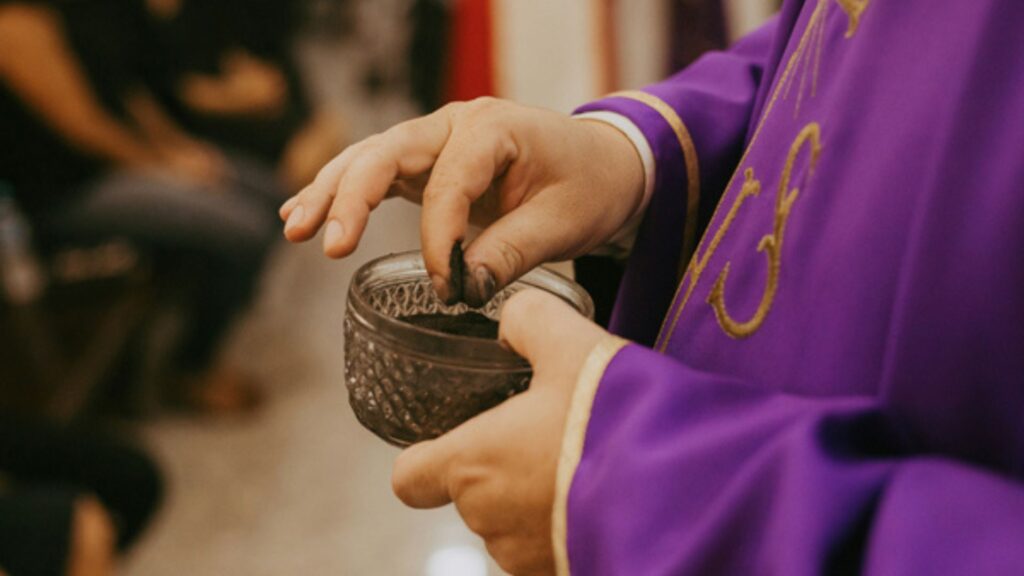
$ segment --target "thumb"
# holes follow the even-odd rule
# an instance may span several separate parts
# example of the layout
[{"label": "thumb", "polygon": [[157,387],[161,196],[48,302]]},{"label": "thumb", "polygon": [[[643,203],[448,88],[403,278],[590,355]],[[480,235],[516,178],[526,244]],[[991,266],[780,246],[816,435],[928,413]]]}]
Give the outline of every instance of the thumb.
[{"label": "thumb", "polygon": [[560,219],[555,215],[561,213],[542,201],[525,202],[486,228],[468,245],[465,254],[464,298],[470,306],[481,306],[487,303],[497,292],[540,264],[554,259],[565,252],[569,241],[566,237],[564,217]]},{"label": "thumb", "polygon": [[451,503],[448,480],[452,452],[449,446],[453,441],[449,434],[436,439],[422,442],[405,449],[396,460],[392,474],[392,489],[396,496],[405,504],[413,508],[435,508]]},{"label": "thumb", "polygon": [[[531,288],[515,294],[505,304],[502,310],[499,331],[499,339],[529,361],[535,373],[534,383],[546,381],[557,381],[565,378],[574,379],[587,356],[600,340],[607,336],[607,332],[580,314],[567,303],[556,296]],[[537,378],[538,375],[555,378]]]}]

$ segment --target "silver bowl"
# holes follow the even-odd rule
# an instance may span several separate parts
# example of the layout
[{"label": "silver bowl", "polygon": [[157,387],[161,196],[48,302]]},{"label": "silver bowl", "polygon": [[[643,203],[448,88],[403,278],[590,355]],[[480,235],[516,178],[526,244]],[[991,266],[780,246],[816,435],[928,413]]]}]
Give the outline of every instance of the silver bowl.
[{"label": "silver bowl", "polygon": [[[525,360],[500,346],[496,340],[446,334],[407,323],[398,318],[418,314],[459,314],[471,310],[464,303],[447,306],[436,297],[425,269],[420,252],[408,252],[379,258],[360,267],[350,285],[344,324],[345,379],[351,407],[360,422],[379,437],[396,446],[405,446],[439,436],[478,414],[527,389],[532,372]],[[593,317],[593,303],[588,294],[576,283],[553,272],[538,267],[503,290],[478,312],[497,321],[501,306],[514,293],[525,288],[538,288],[562,298],[589,319]]]}]

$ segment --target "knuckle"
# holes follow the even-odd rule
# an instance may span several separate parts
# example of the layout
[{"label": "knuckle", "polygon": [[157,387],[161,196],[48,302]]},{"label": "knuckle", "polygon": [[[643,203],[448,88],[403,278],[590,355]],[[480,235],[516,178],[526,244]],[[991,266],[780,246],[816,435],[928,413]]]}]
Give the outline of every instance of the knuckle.
[{"label": "knuckle", "polygon": [[362,170],[372,170],[389,161],[388,158],[386,141],[381,138],[366,146],[353,161],[351,169],[355,171]]},{"label": "knuckle", "polygon": [[450,102],[442,106],[439,110],[440,111],[450,114],[456,113],[463,109],[467,103],[464,101],[453,101],[455,102]]},{"label": "knuckle", "polygon": [[402,149],[408,142],[415,141],[419,131],[413,121],[408,121],[397,124],[385,131],[382,135],[382,142],[377,146],[387,146]]},{"label": "knuckle", "polygon": [[525,256],[519,247],[509,241],[498,238],[494,244],[494,251],[501,265],[501,273],[507,276],[501,279],[503,283],[508,283],[512,278],[521,274],[525,265]]},{"label": "knuckle", "polygon": [[336,185],[334,181],[334,171],[331,164],[327,164],[319,170],[313,181],[312,185],[308,186],[301,191],[298,195],[304,200],[310,200],[327,196],[332,193]]},{"label": "knuckle", "polygon": [[357,145],[359,148],[359,152],[364,153],[369,150],[379,147],[385,139],[384,133],[377,133],[367,137]]},{"label": "knuckle", "polygon": [[460,516],[467,529],[481,537],[486,539],[494,532],[490,522],[488,522],[484,516],[475,512],[475,511],[463,506],[458,509]]},{"label": "knuckle", "polygon": [[376,209],[385,198],[386,195],[379,197],[369,197],[365,195],[361,195],[360,197],[362,201],[359,206],[362,216],[368,216],[369,213]]},{"label": "knuckle", "polygon": [[521,553],[520,547],[514,539],[507,537],[485,539],[485,545],[489,553],[502,570],[510,574],[523,574],[528,568],[528,563]]},{"label": "knuckle", "polygon": [[462,117],[470,103],[463,101],[457,101],[446,104],[439,109],[437,113],[448,120],[448,122],[453,123]]},{"label": "knuckle", "polygon": [[497,98],[490,96],[482,96],[469,101],[461,103],[460,107],[453,111],[453,118],[476,118],[480,117],[487,118],[491,116],[502,103],[503,101]]},{"label": "knuckle", "polygon": [[469,492],[474,487],[480,484],[483,476],[475,467],[464,465],[460,456],[456,455],[451,459],[448,481],[450,492],[453,498],[458,499]]},{"label": "knuckle", "polygon": [[446,188],[443,184],[432,180],[426,187],[423,192],[422,199],[424,204],[431,204],[436,203],[445,197],[447,193]]},{"label": "knuckle", "polygon": [[481,96],[472,100],[472,104],[479,109],[490,109],[498,106],[502,101],[502,100],[492,96]]}]

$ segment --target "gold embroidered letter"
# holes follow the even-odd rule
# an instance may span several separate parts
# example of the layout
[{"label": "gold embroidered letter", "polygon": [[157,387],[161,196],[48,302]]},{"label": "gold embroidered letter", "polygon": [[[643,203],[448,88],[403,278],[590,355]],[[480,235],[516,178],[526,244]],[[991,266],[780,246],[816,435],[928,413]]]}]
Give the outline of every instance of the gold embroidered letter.
[{"label": "gold embroidered letter", "polygon": [[849,25],[845,37],[849,38],[853,37],[856,32],[859,25],[861,16],[870,2],[870,0],[836,0],[839,5],[847,14],[849,18]]},{"label": "gold embroidered letter", "polygon": [[[791,146],[780,181],[776,199],[773,233],[765,236],[759,242],[757,250],[766,254],[768,266],[768,271],[766,287],[755,314],[746,322],[738,322],[729,315],[725,302],[725,284],[729,273],[731,262],[726,264],[713,286],[708,298],[720,325],[729,336],[739,339],[749,337],[760,328],[771,308],[778,286],[781,261],[781,252],[785,229],[793,205],[799,194],[799,188],[789,189],[794,164],[803,147],[809,142],[811,152],[809,174],[814,171],[820,152],[820,126],[815,122],[804,127]],[[751,175],[748,170],[748,181]]]}]

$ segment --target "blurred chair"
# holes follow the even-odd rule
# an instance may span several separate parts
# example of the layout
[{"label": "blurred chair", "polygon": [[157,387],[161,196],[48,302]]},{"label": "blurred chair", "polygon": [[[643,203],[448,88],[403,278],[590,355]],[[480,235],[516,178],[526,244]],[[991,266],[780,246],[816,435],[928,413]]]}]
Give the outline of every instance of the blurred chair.
[{"label": "blurred chair", "polygon": [[103,391],[103,387],[124,363],[132,337],[142,332],[153,303],[153,278],[149,269],[129,245],[117,240],[91,246],[64,246],[44,256],[31,244],[27,222],[10,196],[0,196],[0,274],[4,288],[0,297],[0,400],[0,407],[63,421],[75,420]]}]

